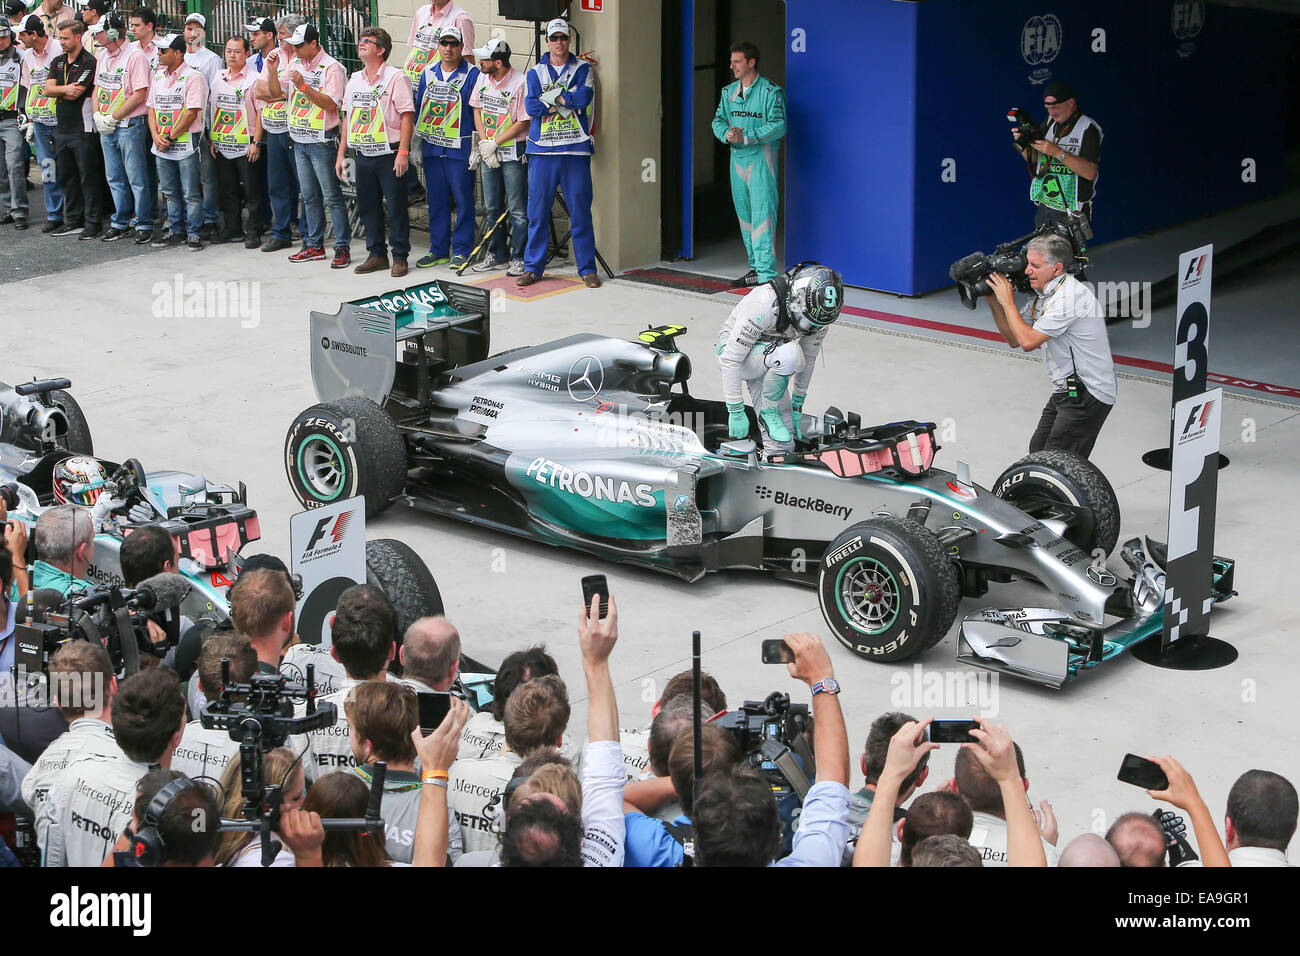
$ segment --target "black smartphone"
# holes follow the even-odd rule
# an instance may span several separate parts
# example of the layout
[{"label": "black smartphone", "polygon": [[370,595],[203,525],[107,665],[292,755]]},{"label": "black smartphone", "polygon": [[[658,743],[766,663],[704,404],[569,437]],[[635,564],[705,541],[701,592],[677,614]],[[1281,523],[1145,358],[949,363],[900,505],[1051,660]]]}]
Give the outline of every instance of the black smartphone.
[{"label": "black smartphone", "polygon": [[417,692],[419,724],[421,731],[427,734],[438,728],[449,712],[451,696],[448,692]]},{"label": "black smartphone", "polygon": [[970,735],[970,731],[979,728],[979,724],[973,720],[957,719],[935,719],[930,724],[928,728],[930,742],[939,743],[978,743],[977,739]]},{"label": "black smartphone", "polygon": [[762,643],[762,663],[770,664],[790,663],[794,661],[794,654],[783,639],[765,639]]},{"label": "black smartphone", "polygon": [[1148,790],[1166,790],[1169,784],[1166,775],[1159,765],[1145,758],[1130,753],[1125,755],[1117,776],[1118,780]]},{"label": "black smartphone", "polygon": [[581,582],[583,590],[584,602],[584,607],[590,609],[593,596],[600,595],[599,617],[603,619],[607,616],[609,604],[609,591],[606,576],[602,574],[585,576]]}]

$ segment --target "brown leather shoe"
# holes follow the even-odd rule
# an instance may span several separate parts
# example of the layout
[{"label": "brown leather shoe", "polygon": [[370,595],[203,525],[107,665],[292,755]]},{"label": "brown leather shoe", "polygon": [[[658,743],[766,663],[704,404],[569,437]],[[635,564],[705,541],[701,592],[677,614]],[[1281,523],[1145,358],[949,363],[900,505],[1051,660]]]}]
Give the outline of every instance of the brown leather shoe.
[{"label": "brown leather shoe", "polygon": [[408,271],[408,263],[406,259],[394,259],[391,271],[391,277],[402,277],[407,275]]},{"label": "brown leather shoe", "polygon": [[589,288],[597,288],[601,287],[602,283],[599,277],[595,272],[582,277],[585,286]]},{"label": "brown leather shoe", "polygon": [[530,271],[525,271],[517,280],[517,287],[525,287],[540,281],[540,276]]},{"label": "brown leather shoe", "polygon": [[354,273],[359,274],[367,274],[389,268],[389,262],[387,257],[380,257],[371,255],[362,263],[354,268]]}]

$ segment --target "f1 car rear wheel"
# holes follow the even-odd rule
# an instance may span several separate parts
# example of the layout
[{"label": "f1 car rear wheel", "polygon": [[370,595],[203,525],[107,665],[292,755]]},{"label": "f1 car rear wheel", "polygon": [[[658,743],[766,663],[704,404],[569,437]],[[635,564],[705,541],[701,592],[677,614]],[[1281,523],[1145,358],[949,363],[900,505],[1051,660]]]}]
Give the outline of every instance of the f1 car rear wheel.
[{"label": "f1 car rear wheel", "polygon": [[885,662],[900,660],[919,654],[943,639],[954,621],[960,594],[956,570],[934,535],[911,521],[890,517],[877,517],[850,526],[831,543],[822,559],[818,583],[819,599],[826,622],[841,643],[856,654],[870,660]]},{"label": "f1 car rear wheel", "polygon": [[1063,450],[1044,450],[1031,453],[1011,465],[999,478],[993,488],[997,496],[1016,505],[1035,518],[1063,515],[1068,524],[1063,537],[1082,550],[1093,555],[1098,549],[1108,556],[1117,544],[1120,527],[1120,510],[1116,495],[1103,473],[1088,460]]},{"label": "f1 car rear wheel", "polygon": [[378,539],[366,541],[367,583],[384,591],[392,601],[397,617],[399,634],[404,634],[407,627],[420,617],[441,615],[445,609],[433,574],[415,551],[403,542],[393,539]]},{"label": "f1 car rear wheel", "polygon": [[48,395],[50,403],[60,407],[66,415],[69,424],[67,436],[59,443],[69,451],[77,454],[89,456],[93,455],[93,444],[91,432],[85,416],[76,400],[66,390],[52,390]]},{"label": "f1 car rear wheel", "polygon": [[320,506],[360,494],[365,497],[367,518],[380,514],[404,488],[406,476],[405,444],[393,421],[377,404],[365,398],[350,397],[312,406],[298,415],[288,431],[285,448],[285,467],[294,495],[307,507]]}]

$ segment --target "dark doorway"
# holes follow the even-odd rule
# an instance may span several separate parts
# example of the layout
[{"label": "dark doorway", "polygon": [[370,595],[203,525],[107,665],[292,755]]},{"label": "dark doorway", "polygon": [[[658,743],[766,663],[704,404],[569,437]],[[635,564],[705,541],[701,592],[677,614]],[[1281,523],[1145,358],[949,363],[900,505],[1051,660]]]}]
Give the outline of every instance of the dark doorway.
[{"label": "dark doorway", "polygon": [[[759,72],[780,86],[785,86],[785,0],[686,0],[682,3],[664,4],[663,123],[662,257],[669,261],[687,258],[700,261],[705,268],[733,268],[745,258],[731,195],[728,147],[717,140],[711,128],[722,88],[735,80],[729,68],[730,44],[747,39],[760,49]],[[782,258],[784,209],[778,217],[777,254]],[[782,152],[782,187],[785,160]]]}]

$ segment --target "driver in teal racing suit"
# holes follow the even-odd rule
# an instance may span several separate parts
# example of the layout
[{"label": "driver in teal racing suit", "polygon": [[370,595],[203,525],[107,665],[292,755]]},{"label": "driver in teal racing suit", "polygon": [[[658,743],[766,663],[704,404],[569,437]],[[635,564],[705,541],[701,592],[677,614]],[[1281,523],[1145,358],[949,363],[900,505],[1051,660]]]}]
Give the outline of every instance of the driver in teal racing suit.
[{"label": "driver in teal racing suit", "polygon": [[[816,360],[830,325],[838,318],[843,300],[843,284],[839,273],[816,263],[804,263],[749,292],[730,313],[714,345],[719,360],[728,415],[728,434],[731,439],[747,438],[750,428],[740,384],[745,381],[760,422],[766,456],[793,450],[793,438],[802,439],[802,409]],[[794,381],[793,396],[787,394],[791,377]]]}]

